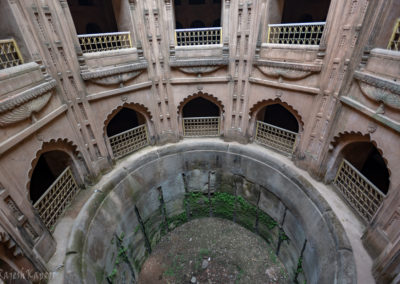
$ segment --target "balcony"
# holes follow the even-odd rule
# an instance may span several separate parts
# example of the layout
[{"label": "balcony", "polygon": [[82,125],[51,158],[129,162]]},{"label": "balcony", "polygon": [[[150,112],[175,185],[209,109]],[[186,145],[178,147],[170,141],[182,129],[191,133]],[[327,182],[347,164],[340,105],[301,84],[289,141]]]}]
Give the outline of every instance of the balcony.
[{"label": "balcony", "polygon": [[42,220],[46,226],[49,230],[53,230],[54,226],[57,221],[59,216],[64,212],[65,208],[69,205],[73,198],[79,190],[78,186],[72,174],[70,167],[67,167],[39,199],[34,203],[34,208],[37,209]]},{"label": "balcony", "polygon": [[0,70],[20,65],[24,63],[22,56],[17,44],[14,39],[3,39],[5,40],[0,40]]},{"label": "balcony", "polygon": [[183,129],[185,137],[206,137],[219,136],[220,132],[220,117],[192,117],[188,118],[183,118]]},{"label": "balcony", "polygon": [[218,45],[222,43],[222,27],[211,27],[209,28],[201,28],[179,29],[175,30],[175,46],[195,46],[214,45]]},{"label": "balcony", "polygon": [[263,145],[274,149],[278,151],[289,155],[293,154],[298,134],[294,132],[260,121],[257,121],[257,125],[256,132],[255,141]]},{"label": "balcony", "polygon": [[90,53],[108,51],[123,49],[132,48],[131,38],[130,36],[130,32],[117,32],[113,33],[108,33],[88,34],[84,34],[78,35],[78,39],[83,53]]},{"label": "balcony", "polygon": [[322,37],[325,25],[325,22],[313,22],[309,23],[304,23],[282,24],[272,24],[268,25],[268,38],[267,43],[276,44],[286,44],[309,45],[319,45]]},{"label": "balcony", "polygon": [[149,144],[148,133],[146,125],[141,125],[131,129],[115,135],[108,138],[115,158],[119,158],[138,150],[144,147]]},{"label": "balcony", "polygon": [[342,163],[337,173],[334,183],[349,203],[368,223],[373,217],[383,201],[385,194],[382,192],[373,184],[359,171],[350,163],[347,160],[343,159]]}]

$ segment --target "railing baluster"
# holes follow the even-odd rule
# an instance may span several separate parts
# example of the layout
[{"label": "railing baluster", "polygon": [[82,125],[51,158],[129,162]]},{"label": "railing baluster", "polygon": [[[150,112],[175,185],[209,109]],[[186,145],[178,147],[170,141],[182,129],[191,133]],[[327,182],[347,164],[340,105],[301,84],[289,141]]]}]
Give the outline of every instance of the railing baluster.
[{"label": "railing baluster", "polygon": [[217,27],[215,28],[206,28],[184,29],[179,29],[175,30],[175,36],[176,46],[185,46],[206,45],[210,45],[221,44],[222,34],[222,27]]},{"label": "railing baluster", "polygon": [[183,128],[185,137],[194,137],[215,136],[219,136],[220,130],[220,117],[194,117],[192,118],[183,118]]},{"label": "railing baluster", "polygon": [[48,229],[52,230],[54,225],[66,207],[72,200],[78,191],[78,187],[72,174],[70,167],[67,167],[59,176],[54,182],[39,199],[39,200],[35,202],[34,206],[38,211],[40,216]]},{"label": "railing baluster", "polygon": [[353,208],[368,222],[371,220],[383,201],[385,195],[360,172],[352,165],[347,160],[343,159],[335,178],[334,183]]},{"label": "railing baluster", "polygon": [[291,44],[314,45],[319,45],[321,40],[325,24],[325,22],[315,22],[313,23],[305,23],[283,24],[270,24],[268,30],[268,43],[281,44]]},{"label": "railing baluster", "polygon": [[13,39],[7,39],[3,40],[0,40],[0,69],[4,69],[12,67],[23,64],[23,59],[17,44],[15,40]]},{"label": "railing baluster", "polygon": [[88,53],[105,51],[121,49],[127,48],[131,48],[132,46],[130,38],[130,32],[118,32],[116,33],[89,34],[78,35],[78,39],[83,53]]},{"label": "railing baluster", "polygon": [[117,158],[119,158],[135,151],[148,145],[149,143],[148,138],[148,134],[146,125],[144,124],[113,136],[108,138],[114,155]]},{"label": "railing baluster", "polygon": [[257,122],[255,141],[263,145],[268,146],[279,151],[286,153],[290,155],[293,153],[297,137],[297,133],[284,129],[259,121]]}]

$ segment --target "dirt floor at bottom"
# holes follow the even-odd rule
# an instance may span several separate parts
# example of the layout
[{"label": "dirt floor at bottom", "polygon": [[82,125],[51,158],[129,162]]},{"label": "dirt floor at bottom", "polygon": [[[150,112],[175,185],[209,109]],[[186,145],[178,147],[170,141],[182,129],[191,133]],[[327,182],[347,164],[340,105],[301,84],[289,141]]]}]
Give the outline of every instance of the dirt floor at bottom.
[{"label": "dirt floor at bottom", "polygon": [[212,284],[245,283],[261,284],[276,283],[289,283],[286,270],[274,253],[272,248],[261,237],[230,221],[216,218],[204,218],[191,221],[177,228],[165,236],[153,251],[144,264],[139,276],[139,284],[181,283]]}]

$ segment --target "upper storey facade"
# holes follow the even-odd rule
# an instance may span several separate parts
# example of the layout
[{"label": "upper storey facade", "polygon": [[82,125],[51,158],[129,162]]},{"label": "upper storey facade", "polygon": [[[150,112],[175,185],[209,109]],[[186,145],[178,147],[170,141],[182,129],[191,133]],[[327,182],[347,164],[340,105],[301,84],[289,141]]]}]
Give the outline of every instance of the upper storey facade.
[{"label": "upper storey facade", "polygon": [[[11,268],[17,270],[28,264],[38,270],[45,270],[44,264],[54,252],[55,244],[50,232],[62,210],[79,189],[95,181],[100,174],[112,168],[113,161],[144,146],[174,142],[184,137],[215,136],[244,143],[259,143],[290,156],[298,166],[307,170],[316,178],[333,183],[369,226],[364,241],[375,259],[376,278],[387,282],[395,271],[395,248],[400,246],[399,216],[400,166],[400,102],[399,0],[336,0],[313,1],[275,0],[154,0],[150,1],[128,0],[99,1],[89,0],[0,0],[0,179],[1,227],[22,253],[12,256],[4,252]],[[61,201],[53,202],[61,191]]]}]

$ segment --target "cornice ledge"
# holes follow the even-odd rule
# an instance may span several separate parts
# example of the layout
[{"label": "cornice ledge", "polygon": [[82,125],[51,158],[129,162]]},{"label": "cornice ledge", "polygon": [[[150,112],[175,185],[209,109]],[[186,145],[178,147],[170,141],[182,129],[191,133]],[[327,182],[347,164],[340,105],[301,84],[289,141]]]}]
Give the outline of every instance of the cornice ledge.
[{"label": "cornice ledge", "polygon": [[400,109],[400,84],[396,82],[383,78],[375,76],[358,71],[356,71],[353,77],[357,80],[363,94],[369,98],[378,102],[382,102],[396,109]]},{"label": "cornice ledge", "polygon": [[147,61],[140,61],[142,62],[138,62],[131,64],[113,67],[110,67],[99,70],[89,71],[85,71],[81,72],[81,75],[84,81],[89,80],[106,77],[121,74],[130,72],[143,70],[147,68],[149,66],[148,65]]},{"label": "cornice ledge", "polygon": [[321,72],[322,65],[309,64],[295,63],[282,62],[276,61],[262,60],[258,60],[253,63],[264,75],[275,78],[279,78],[282,77],[291,80],[298,80],[303,79],[309,76],[313,73]]},{"label": "cornice ledge", "polygon": [[346,105],[361,112],[362,113],[378,122],[379,122],[388,127],[399,133],[400,133],[400,122],[394,120],[383,114],[379,113],[379,108],[376,110],[371,109],[364,105],[360,102],[353,98],[347,96],[343,96],[339,98],[341,102]]},{"label": "cornice ledge", "polygon": [[370,85],[381,89],[387,90],[396,94],[400,95],[400,83],[395,82],[381,77],[375,76],[359,71],[355,71],[354,78]]},{"label": "cornice ledge", "polygon": [[36,86],[25,91],[12,97],[6,99],[2,101],[0,101],[0,113],[3,113],[12,110],[17,107],[46,94],[50,91],[55,88],[57,84],[56,80],[53,79],[49,81]]},{"label": "cornice ledge", "polygon": [[171,67],[209,67],[214,66],[212,67],[219,66],[224,66],[229,64],[229,59],[227,58],[214,58],[212,59],[183,59],[185,60],[179,59],[171,59],[170,64]]},{"label": "cornice ledge", "polygon": [[170,62],[170,66],[173,67],[178,68],[181,72],[189,74],[204,74],[211,73],[217,70],[223,66],[227,66],[229,63],[229,58],[215,58],[213,59],[188,59],[180,60],[172,59]]},{"label": "cornice ledge", "polygon": [[307,64],[301,63],[285,62],[266,60],[256,60],[253,65],[258,66],[262,66],[278,68],[288,69],[300,71],[319,72],[322,70],[322,64]]}]

